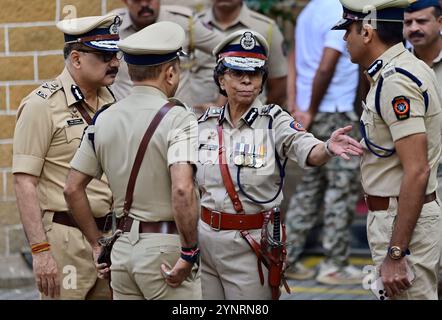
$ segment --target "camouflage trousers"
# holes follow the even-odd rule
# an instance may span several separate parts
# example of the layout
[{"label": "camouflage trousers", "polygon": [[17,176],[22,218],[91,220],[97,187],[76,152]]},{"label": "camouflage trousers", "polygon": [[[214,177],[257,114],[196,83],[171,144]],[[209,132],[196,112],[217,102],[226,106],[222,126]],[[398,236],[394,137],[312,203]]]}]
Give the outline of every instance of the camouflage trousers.
[{"label": "camouflage trousers", "polygon": [[[304,170],[301,180],[297,183],[295,193],[289,201],[286,215],[288,262],[292,264],[297,261],[304,248],[308,234],[320,216],[320,210],[323,209],[322,243],[326,258],[326,262],[342,266],[347,264],[349,255],[350,226],[353,220],[356,203],[359,197],[361,188],[360,184],[359,157],[352,157],[349,162],[338,157],[334,157],[328,163],[323,166]],[[352,123],[353,129],[350,136],[358,140],[360,136],[356,113],[352,112],[344,113],[317,113],[310,131],[319,139],[326,141],[334,130]]]}]

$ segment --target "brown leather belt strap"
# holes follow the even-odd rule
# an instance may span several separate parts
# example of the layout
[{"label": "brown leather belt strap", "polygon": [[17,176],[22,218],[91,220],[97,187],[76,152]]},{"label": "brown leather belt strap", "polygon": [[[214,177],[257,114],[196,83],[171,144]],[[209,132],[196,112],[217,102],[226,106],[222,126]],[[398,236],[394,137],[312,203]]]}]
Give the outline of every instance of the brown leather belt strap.
[{"label": "brown leather belt strap", "polygon": [[90,125],[92,124],[92,119],[89,114],[81,104],[81,102],[80,102],[75,105],[75,106],[82,116],[82,117],[86,122],[89,126]]},{"label": "brown leather belt strap", "polygon": [[[370,211],[376,211],[387,210],[389,207],[389,203],[390,197],[371,196],[366,194],[365,199],[367,206]],[[432,201],[436,200],[436,192],[434,192],[424,197],[424,203],[432,202]]]},{"label": "brown leather belt strap", "polygon": [[215,211],[210,210],[202,206],[201,211],[201,219],[213,229],[216,230],[242,230],[261,229],[263,224],[264,218],[264,213],[248,214],[234,214],[226,213]]},{"label": "brown leather belt strap", "polygon": [[[64,212],[54,212],[53,216],[52,221],[56,223],[71,227],[78,228],[78,226],[75,221],[72,217],[70,213],[66,211],[62,211]],[[112,212],[111,212],[106,215],[106,216],[98,218],[94,218],[95,221],[99,230],[106,232],[112,229]]]},{"label": "brown leather belt strap", "polygon": [[231,177],[226,158],[225,153],[225,149],[223,145],[223,129],[222,124],[219,123],[217,127],[218,132],[219,146],[219,164],[224,185],[229,196],[233,204],[235,211],[239,213],[245,213],[241,202],[237,192],[236,192],[234,184]]},{"label": "brown leather belt strap", "polygon": [[[131,172],[126,191],[124,206],[123,213],[124,211],[124,216],[128,216],[133,200],[133,194],[136,181],[143,159],[149,143],[156,129],[167,112],[176,105],[170,101],[159,110],[151,122],[144,135],[141,142],[137,152]],[[127,219],[121,219],[124,221]]]},{"label": "brown leather belt strap", "polygon": [[[170,221],[150,222],[140,221],[139,229],[139,233],[153,233],[174,234],[178,234],[178,230],[174,221]],[[130,232],[131,227],[133,223],[134,219],[130,217],[127,217],[126,220],[127,220],[122,231],[125,232]]]}]

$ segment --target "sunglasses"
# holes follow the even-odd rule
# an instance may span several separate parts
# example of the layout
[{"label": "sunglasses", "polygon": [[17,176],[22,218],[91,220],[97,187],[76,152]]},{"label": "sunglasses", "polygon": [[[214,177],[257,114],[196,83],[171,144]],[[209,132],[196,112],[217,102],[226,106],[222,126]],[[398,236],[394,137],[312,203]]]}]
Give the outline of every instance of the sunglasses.
[{"label": "sunglasses", "polygon": [[105,63],[107,63],[111,61],[115,58],[120,61],[123,57],[123,53],[122,51],[112,52],[100,51],[96,51],[80,49],[76,51],[85,53],[89,53],[93,54],[97,56]]},{"label": "sunglasses", "polygon": [[241,80],[246,76],[250,77],[248,78],[251,79],[255,79],[262,76],[264,73],[264,71],[260,69],[257,69],[253,71],[249,71],[232,69],[227,69],[226,72],[227,73],[234,79],[239,80]]}]

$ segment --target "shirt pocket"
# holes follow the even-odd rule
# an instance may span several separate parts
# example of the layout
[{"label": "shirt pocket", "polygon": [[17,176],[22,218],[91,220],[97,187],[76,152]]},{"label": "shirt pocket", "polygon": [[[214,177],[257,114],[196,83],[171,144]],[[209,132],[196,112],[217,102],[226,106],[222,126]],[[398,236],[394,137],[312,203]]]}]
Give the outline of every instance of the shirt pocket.
[{"label": "shirt pocket", "polygon": [[74,125],[70,126],[66,126],[64,130],[65,132],[66,143],[68,143],[68,144],[74,141],[75,142],[79,145],[83,135],[83,133],[86,127],[81,125]]}]

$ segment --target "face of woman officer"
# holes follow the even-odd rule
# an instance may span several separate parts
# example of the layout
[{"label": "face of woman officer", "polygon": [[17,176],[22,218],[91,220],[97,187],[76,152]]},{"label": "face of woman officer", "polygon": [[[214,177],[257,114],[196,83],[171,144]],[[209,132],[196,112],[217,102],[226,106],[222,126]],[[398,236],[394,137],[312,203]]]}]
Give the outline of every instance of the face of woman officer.
[{"label": "face of woman officer", "polygon": [[252,71],[247,71],[232,69],[228,68],[223,75],[219,77],[220,88],[226,91],[229,104],[232,107],[248,108],[260,94],[263,80],[263,71],[259,69]]}]

